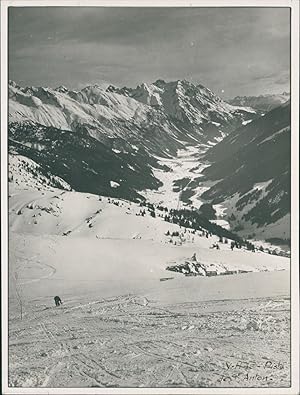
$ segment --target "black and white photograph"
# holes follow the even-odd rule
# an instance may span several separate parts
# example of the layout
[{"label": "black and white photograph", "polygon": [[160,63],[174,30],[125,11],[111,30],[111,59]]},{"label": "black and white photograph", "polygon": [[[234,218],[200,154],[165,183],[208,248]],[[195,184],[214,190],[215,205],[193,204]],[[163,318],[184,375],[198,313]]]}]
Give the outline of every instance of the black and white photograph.
[{"label": "black and white photograph", "polygon": [[2,380],[5,394],[203,393],[232,393],[299,394],[298,317],[297,305],[298,249],[298,168],[298,116],[297,59],[293,46],[298,39],[295,22],[299,21],[299,2],[287,1],[236,2],[224,1],[212,6],[200,2],[173,4],[103,3],[6,2],[1,9],[2,61],[1,158],[3,213],[2,231],[3,263],[4,343]]}]

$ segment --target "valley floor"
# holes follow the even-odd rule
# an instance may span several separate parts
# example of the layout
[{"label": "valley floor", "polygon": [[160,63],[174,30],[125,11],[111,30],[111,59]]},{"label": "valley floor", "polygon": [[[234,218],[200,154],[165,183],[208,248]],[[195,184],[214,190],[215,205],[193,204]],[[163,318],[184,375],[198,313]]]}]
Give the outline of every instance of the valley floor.
[{"label": "valley floor", "polygon": [[[288,259],[243,251],[227,251],[233,260],[249,261],[266,257],[270,264],[280,262],[286,269],[215,277],[188,277],[165,270],[166,261],[192,255],[195,246],[175,247],[149,240],[117,240],[11,233],[10,255],[9,308],[9,385],[15,387],[237,387],[288,387],[290,382],[290,276]],[[64,304],[55,308],[53,298],[58,293]],[[20,315],[20,300],[22,305],[22,321]],[[218,252],[207,250],[211,255]]]},{"label": "valley floor", "polygon": [[[162,186],[157,190],[147,190],[142,194],[151,202],[162,205],[167,207],[176,209],[178,205],[178,201],[180,197],[180,190],[174,190],[174,182],[185,179],[183,186],[186,188],[190,181],[197,177],[201,177],[201,172],[207,165],[203,164],[199,164],[199,154],[203,153],[207,150],[207,146],[187,146],[183,149],[179,150],[176,157],[168,158],[158,158],[161,165],[166,166],[171,170],[166,172],[166,171],[158,169],[153,169],[155,177],[162,182]],[[199,196],[208,188],[199,185],[197,192],[191,199],[196,208],[198,207],[200,202]]]}]

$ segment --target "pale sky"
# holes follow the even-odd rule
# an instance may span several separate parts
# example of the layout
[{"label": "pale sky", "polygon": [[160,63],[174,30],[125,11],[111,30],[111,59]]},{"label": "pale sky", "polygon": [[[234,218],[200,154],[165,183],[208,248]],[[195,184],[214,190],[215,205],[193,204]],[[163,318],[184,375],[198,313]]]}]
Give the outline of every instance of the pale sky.
[{"label": "pale sky", "polygon": [[22,85],[48,86],[55,87],[62,84],[74,90],[90,84],[100,84],[104,81],[119,86],[133,87],[143,82],[151,83],[158,79],[171,80],[186,79],[196,84],[200,83],[223,97],[233,97],[237,95],[254,95],[289,91],[290,55],[290,12],[287,8],[144,8],[84,7],[9,7],[9,77]]}]

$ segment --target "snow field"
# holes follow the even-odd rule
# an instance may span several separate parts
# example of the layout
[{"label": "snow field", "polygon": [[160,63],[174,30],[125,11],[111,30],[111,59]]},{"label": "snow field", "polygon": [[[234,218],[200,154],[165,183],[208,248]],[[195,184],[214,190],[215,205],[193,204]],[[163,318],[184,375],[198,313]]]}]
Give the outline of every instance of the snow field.
[{"label": "snow field", "polygon": [[[182,387],[236,386],[263,387],[289,385],[289,260],[285,258],[240,250],[231,251],[228,245],[221,244],[221,250],[210,249],[211,244],[218,239],[214,236],[208,238],[187,233],[191,239],[180,245],[173,245],[164,233],[180,230],[179,226],[165,222],[163,218],[137,215],[146,208],[133,203],[87,194],[57,190],[42,191],[11,189],[9,205],[10,214],[9,291],[9,384],[14,387]],[[198,261],[211,265],[226,264],[230,266],[271,271],[212,277],[189,277],[165,270],[168,265],[183,262],[195,253]],[[247,364],[258,361],[251,371],[259,376],[247,378]],[[53,298],[57,294],[63,299],[63,305],[56,309]],[[272,370],[264,364],[268,363],[284,367]],[[20,316],[20,301],[22,306],[22,320]],[[228,363],[234,366],[229,373]]]},{"label": "snow field", "polygon": [[[174,273],[166,274],[164,262],[171,258],[177,260],[191,250],[167,246],[144,240],[96,240],[85,237],[74,237],[15,234],[10,252],[10,273],[18,273],[17,279],[10,277],[10,335],[9,339],[10,353],[9,381],[11,386],[34,387],[168,387],[247,386],[252,387],[289,386],[289,271],[254,273],[208,278],[203,277],[191,278]],[[20,319],[20,310],[14,287],[19,287],[23,308],[23,320]],[[247,380],[248,364],[252,372],[265,378],[262,382],[256,379]],[[56,309],[53,298],[57,294],[61,296],[64,304]],[[271,364],[282,364],[282,368],[272,369],[265,365],[269,360]],[[228,364],[234,367],[228,371]]]}]

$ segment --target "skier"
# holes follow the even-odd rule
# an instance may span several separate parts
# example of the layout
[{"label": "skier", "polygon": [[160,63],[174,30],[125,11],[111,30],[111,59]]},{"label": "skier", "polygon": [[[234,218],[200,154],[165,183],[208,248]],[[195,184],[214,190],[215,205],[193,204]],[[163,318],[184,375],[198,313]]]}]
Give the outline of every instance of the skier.
[{"label": "skier", "polygon": [[59,296],[55,296],[54,299],[56,307],[57,306],[61,305],[62,303],[62,302]]}]

